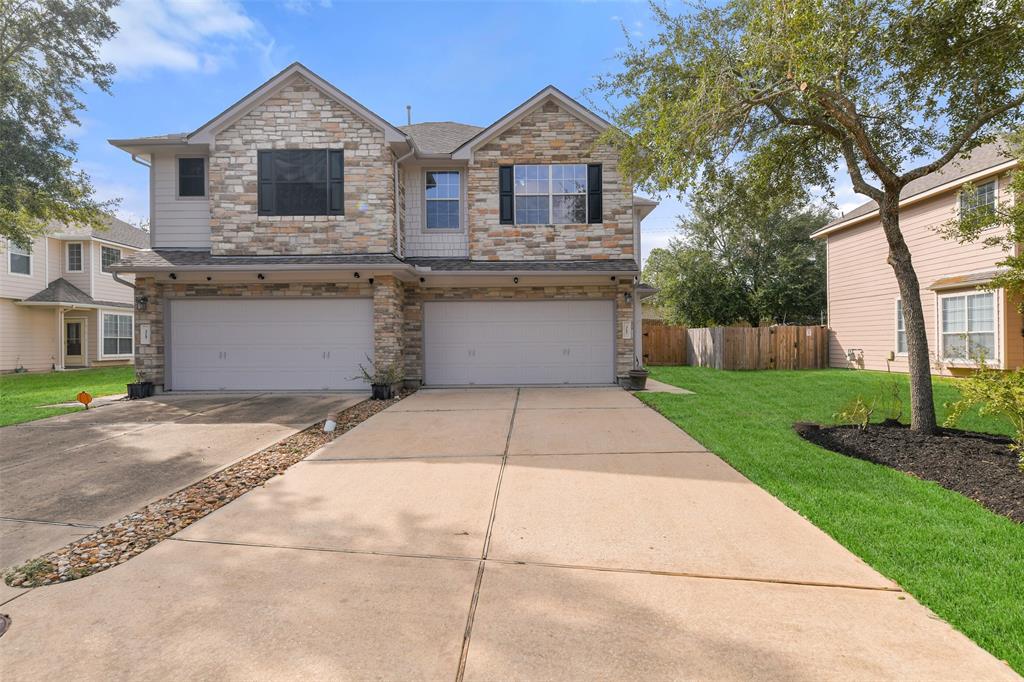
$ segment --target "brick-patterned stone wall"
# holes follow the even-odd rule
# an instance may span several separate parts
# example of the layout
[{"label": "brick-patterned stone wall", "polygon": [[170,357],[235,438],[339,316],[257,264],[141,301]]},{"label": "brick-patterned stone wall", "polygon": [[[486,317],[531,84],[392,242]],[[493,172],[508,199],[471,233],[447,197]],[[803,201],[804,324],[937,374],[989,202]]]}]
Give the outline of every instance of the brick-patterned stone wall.
[{"label": "brick-patterned stone wall", "polygon": [[[295,255],[349,253],[387,253],[397,249],[394,209],[393,155],[380,129],[324,94],[301,75],[296,75],[270,98],[218,133],[211,149],[209,164],[211,250],[214,255]],[[257,150],[280,149],[341,149],[345,150],[344,168],[345,216],[258,216]]]},{"label": "brick-patterned stone wall", "polygon": [[[552,100],[547,100],[508,129],[475,151],[468,170],[469,258],[485,260],[552,260],[630,258],[634,253],[632,186],[623,180],[618,168],[618,154],[610,146],[597,144],[599,132]],[[603,176],[603,223],[568,225],[501,225],[499,219],[498,168],[502,164],[601,164]]]},{"label": "brick-patterned stone wall", "polygon": [[622,320],[632,320],[633,306],[625,301],[625,293],[633,293],[633,284],[629,281],[621,281],[613,284],[601,285],[520,286],[506,287],[425,288],[418,285],[407,285],[405,294],[404,319],[405,376],[407,382],[421,383],[423,379],[423,303],[431,301],[454,301],[459,300],[480,301],[587,300],[615,300],[616,376],[623,379],[633,366],[634,344],[633,339],[624,339],[622,333]]},{"label": "brick-patterned stone wall", "polygon": [[[140,278],[136,280],[136,311],[135,315],[136,333],[135,363],[137,372],[147,380],[162,386],[165,380],[165,338],[164,317],[167,300],[174,298],[207,297],[242,297],[265,298],[290,297],[327,297],[376,298],[373,286],[366,283],[341,284],[337,283],[279,283],[221,284],[156,282],[153,278]],[[139,344],[140,336],[138,328],[142,324],[150,324],[151,343],[145,346]],[[147,298],[143,311],[139,298]]]},{"label": "brick-patterned stone wall", "polygon": [[403,323],[405,299],[405,288],[394,276],[378,276],[374,278],[373,291],[373,304],[375,351],[375,364],[379,370],[393,363],[401,368],[404,364],[403,349],[404,344],[403,333]]}]

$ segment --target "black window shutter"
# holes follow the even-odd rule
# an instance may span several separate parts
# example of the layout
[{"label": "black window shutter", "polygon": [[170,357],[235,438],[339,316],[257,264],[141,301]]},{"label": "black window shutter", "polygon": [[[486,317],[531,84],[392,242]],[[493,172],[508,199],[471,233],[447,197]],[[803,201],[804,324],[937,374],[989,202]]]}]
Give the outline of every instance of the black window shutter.
[{"label": "black window shutter", "polygon": [[499,166],[499,191],[500,213],[500,224],[514,224],[514,198],[513,175],[513,166]]},{"label": "black window shutter", "polygon": [[329,165],[328,210],[330,214],[344,215],[344,150],[330,150],[328,163]]},{"label": "black window shutter", "polygon": [[602,179],[602,164],[591,164],[587,166],[588,189],[588,223],[603,223]]},{"label": "black window shutter", "polygon": [[258,213],[262,215],[271,215],[274,213],[275,201],[275,194],[273,172],[273,151],[258,151]]}]

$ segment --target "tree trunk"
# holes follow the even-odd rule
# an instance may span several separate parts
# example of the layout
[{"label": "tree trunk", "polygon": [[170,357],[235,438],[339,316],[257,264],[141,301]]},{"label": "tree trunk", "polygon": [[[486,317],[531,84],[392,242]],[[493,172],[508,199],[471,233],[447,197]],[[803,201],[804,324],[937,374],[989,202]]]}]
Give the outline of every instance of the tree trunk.
[{"label": "tree trunk", "polygon": [[933,434],[937,428],[930,368],[930,357],[918,279],[911,261],[911,254],[900,229],[898,204],[900,188],[893,189],[887,188],[880,205],[880,218],[889,248],[888,261],[895,273],[900,293],[908,355],[911,409],[911,428],[916,431]]}]

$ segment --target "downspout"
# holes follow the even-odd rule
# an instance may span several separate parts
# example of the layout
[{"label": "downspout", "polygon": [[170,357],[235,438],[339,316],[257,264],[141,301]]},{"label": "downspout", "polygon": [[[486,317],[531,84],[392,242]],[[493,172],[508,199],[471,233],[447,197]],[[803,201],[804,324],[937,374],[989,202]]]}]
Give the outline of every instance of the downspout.
[{"label": "downspout", "polygon": [[415,154],[416,149],[410,138],[410,151],[394,160],[393,167],[395,199],[394,218],[394,223],[396,227],[396,249],[398,252],[397,256],[401,259],[404,255],[404,241],[402,233],[404,229],[404,225],[400,225],[400,211],[399,198],[400,194],[399,179],[399,164]]},{"label": "downspout", "polygon": [[122,284],[129,287],[134,290],[136,286],[134,283],[130,282],[119,277],[119,276],[115,271],[110,273],[115,282]]}]

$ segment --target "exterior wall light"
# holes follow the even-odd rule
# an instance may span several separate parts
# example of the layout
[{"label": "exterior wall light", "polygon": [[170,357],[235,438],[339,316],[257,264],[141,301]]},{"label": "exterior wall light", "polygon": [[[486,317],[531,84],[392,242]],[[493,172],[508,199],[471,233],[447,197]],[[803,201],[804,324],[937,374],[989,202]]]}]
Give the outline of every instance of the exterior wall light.
[{"label": "exterior wall light", "polygon": [[360,276],[359,272],[354,272],[354,278],[359,280]]},{"label": "exterior wall light", "polygon": [[176,273],[173,273],[173,272],[169,274],[169,278],[172,280],[176,280],[177,278],[177,277]]},{"label": "exterior wall light", "polygon": [[260,280],[264,280],[265,278],[265,277],[263,273],[259,273],[258,272],[257,277]]},{"label": "exterior wall light", "polygon": [[519,279],[518,277],[514,277],[513,280],[514,284],[518,284],[519,283]]}]

